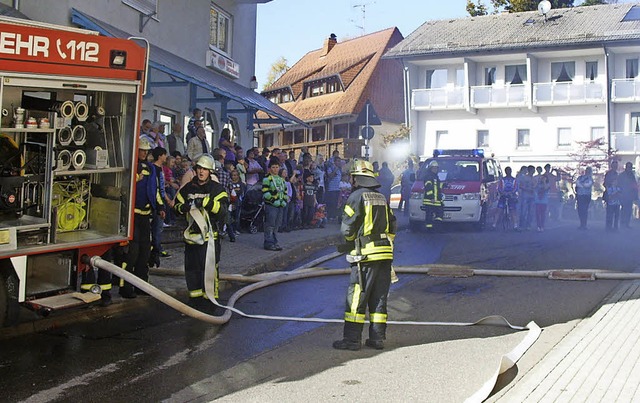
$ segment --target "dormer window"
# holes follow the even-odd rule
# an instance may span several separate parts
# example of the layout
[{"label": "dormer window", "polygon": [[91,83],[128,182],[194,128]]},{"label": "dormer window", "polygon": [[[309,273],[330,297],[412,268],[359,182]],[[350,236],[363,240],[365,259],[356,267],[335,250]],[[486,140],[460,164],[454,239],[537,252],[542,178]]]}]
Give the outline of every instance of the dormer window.
[{"label": "dormer window", "polygon": [[343,86],[339,76],[337,75],[327,77],[310,81],[304,84],[305,86],[305,97],[314,97],[326,94],[334,93],[338,92],[343,91]]},{"label": "dormer window", "polygon": [[262,93],[263,96],[273,103],[276,104],[284,103],[293,101],[293,96],[291,92],[291,87],[285,87],[283,88],[277,89]]}]

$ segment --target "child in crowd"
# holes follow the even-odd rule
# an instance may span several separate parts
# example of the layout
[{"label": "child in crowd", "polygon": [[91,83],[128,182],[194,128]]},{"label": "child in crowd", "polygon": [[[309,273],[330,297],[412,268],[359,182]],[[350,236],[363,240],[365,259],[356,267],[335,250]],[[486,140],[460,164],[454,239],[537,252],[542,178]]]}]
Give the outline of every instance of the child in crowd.
[{"label": "child in crowd", "polygon": [[246,191],[246,185],[240,180],[240,176],[238,171],[235,170],[231,172],[231,189],[229,210],[230,212],[230,226],[235,235],[239,235],[240,231],[240,207]]},{"label": "child in crowd", "polygon": [[[165,179],[165,192],[167,199],[167,204],[169,207],[174,207],[173,206],[174,199],[179,188],[179,183],[174,177],[173,173],[176,167],[176,157],[169,156],[166,160],[162,168]],[[165,218],[165,226],[170,226],[175,224],[175,213],[172,208],[167,211]]]},{"label": "child in crowd", "polygon": [[340,185],[339,183],[340,195],[338,205],[338,209],[341,211],[349,196],[351,192],[350,174],[344,173],[341,178]]},{"label": "child in crowd", "polygon": [[324,228],[327,220],[326,217],[325,205],[323,204],[318,204],[315,211],[314,218],[311,224],[315,227]]},{"label": "child in crowd", "polygon": [[302,212],[303,222],[303,228],[311,228],[317,202],[317,186],[314,181],[314,175],[311,171],[306,171],[304,179],[305,180],[304,187],[303,214]]}]

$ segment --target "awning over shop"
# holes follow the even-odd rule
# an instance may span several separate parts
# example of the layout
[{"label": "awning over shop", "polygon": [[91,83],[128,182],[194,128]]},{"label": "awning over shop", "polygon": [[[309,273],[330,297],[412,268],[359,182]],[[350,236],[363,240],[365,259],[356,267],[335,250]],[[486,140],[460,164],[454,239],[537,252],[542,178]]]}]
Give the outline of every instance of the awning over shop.
[{"label": "awning over shop", "polygon": [[[293,115],[252,90],[207,69],[160,48],[154,45],[150,45],[150,54],[149,67],[170,76],[172,80],[155,82],[148,78],[148,88],[191,84],[210,91],[214,94],[214,98],[192,100],[192,106],[197,106],[197,102],[221,102],[221,120],[226,121],[228,113],[247,113],[249,124],[300,124],[306,126],[304,122]],[[96,31],[106,36],[125,38],[136,36],[128,33],[75,9],[72,9],[72,22],[84,28]],[[259,110],[265,112],[269,118],[256,119],[255,113]],[[231,109],[228,104],[231,100],[240,104],[243,109]]]}]

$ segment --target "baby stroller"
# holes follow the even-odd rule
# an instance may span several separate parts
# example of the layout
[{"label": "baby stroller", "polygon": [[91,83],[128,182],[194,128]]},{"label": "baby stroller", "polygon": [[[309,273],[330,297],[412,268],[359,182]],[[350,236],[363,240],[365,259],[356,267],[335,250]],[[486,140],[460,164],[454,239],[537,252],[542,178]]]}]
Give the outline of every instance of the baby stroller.
[{"label": "baby stroller", "polygon": [[253,234],[263,229],[263,210],[264,212],[262,189],[262,184],[258,181],[256,184],[248,186],[241,204],[240,217],[240,224],[241,228],[248,228],[248,231]]}]

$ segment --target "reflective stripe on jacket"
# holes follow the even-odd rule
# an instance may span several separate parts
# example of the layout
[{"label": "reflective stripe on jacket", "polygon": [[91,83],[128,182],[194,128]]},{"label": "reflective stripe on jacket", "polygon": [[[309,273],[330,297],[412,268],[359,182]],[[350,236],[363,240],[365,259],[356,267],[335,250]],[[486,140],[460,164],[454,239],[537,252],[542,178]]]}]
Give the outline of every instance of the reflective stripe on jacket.
[{"label": "reflective stripe on jacket", "polygon": [[[213,233],[214,239],[217,237],[218,227],[222,226],[224,223],[229,204],[229,197],[223,186],[217,182],[210,180],[204,184],[199,184],[197,176],[183,187],[176,196],[176,202],[174,208],[178,214],[187,214],[188,226],[184,233],[185,242],[192,244],[204,244],[209,238],[209,233]],[[210,228],[200,228],[189,213],[190,205],[195,199],[202,199],[202,206],[200,209],[205,217],[207,224]]]},{"label": "reflective stripe on jacket", "polygon": [[345,204],[342,220],[341,231],[343,235],[348,242],[354,241],[356,247],[349,253],[354,256],[365,256],[367,261],[388,260],[393,260],[393,237],[396,231],[396,219],[388,205],[385,196],[372,189],[366,188],[357,188],[350,195]]},{"label": "reflective stripe on jacket", "polygon": [[443,204],[442,201],[444,195],[442,193],[442,183],[436,174],[435,174],[430,171],[426,175],[424,187],[423,201],[423,205],[440,206]]}]

